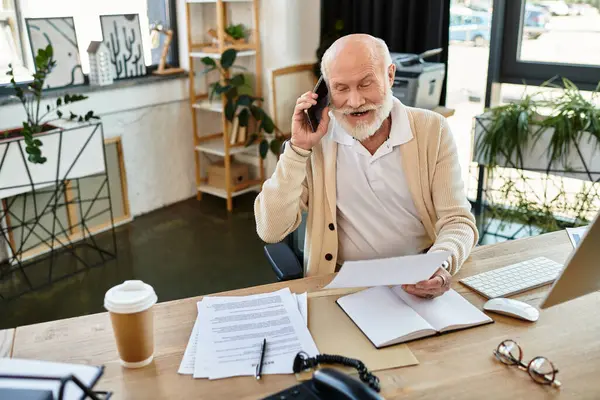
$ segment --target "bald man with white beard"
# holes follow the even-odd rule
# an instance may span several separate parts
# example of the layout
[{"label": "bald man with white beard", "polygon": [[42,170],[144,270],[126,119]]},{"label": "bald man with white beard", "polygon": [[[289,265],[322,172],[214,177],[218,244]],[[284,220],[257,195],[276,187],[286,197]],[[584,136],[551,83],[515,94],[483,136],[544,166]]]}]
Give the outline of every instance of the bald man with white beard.
[{"label": "bald man with white beard", "polygon": [[439,296],[449,289],[453,273],[457,272],[478,240],[478,232],[465,195],[455,144],[446,120],[435,112],[405,106],[393,96],[391,89],[396,70],[385,42],[369,35],[353,34],[338,39],[323,55],[321,70],[329,91],[329,107],[325,109],[316,133],[310,129],[303,111],[316,104],[317,94],[306,92],[297,100],[292,121],[292,136],[283,153],[271,178],[267,180],[255,202],[255,217],[259,236],[267,243],[279,242],[300,225],[303,211],[308,211],[304,258],[305,277],[332,273],[345,261],[393,257],[446,250],[452,255],[429,280],[403,287],[408,293],[427,298]]}]

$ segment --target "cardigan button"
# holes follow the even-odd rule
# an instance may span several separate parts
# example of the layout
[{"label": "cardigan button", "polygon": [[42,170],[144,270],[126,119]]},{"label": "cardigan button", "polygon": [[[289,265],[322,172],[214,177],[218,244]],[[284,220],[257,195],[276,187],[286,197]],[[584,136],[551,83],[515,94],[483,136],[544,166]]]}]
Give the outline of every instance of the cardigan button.
[{"label": "cardigan button", "polygon": [[331,223],[328,225],[329,229],[329,230],[334,231],[335,229],[335,227],[333,223]]},{"label": "cardigan button", "polygon": [[328,261],[331,261],[333,258],[332,254],[328,253],[325,255],[325,259]]}]

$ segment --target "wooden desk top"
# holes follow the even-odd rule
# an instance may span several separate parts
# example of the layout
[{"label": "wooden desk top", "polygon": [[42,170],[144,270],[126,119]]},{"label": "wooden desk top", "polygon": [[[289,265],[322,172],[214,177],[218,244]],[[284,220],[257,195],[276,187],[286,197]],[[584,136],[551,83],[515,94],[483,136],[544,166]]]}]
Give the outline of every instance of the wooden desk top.
[{"label": "wooden desk top", "polygon": [[[496,323],[476,328],[411,342],[410,346],[421,365],[379,372],[385,398],[477,398],[529,399],[538,398],[598,398],[600,391],[600,292],[541,312],[540,320],[535,324],[491,314]],[[296,383],[294,376],[266,376],[259,384],[251,376],[214,381],[194,379],[176,374],[196,316],[197,297],[157,304],[155,318],[156,340],[155,363],[138,370],[123,369],[119,364],[109,319],[105,313],[17,328],[12,357],[33,358],[55,361],[96,364],[104,364],[107,369],[97,388],[114,391],[116,399],[163,399],[190,398],[253,399],[273,393]],[[552,234],[477,248],[456,277],[463,277],[542,255],[563,263],[572,249],[565,231]],[[527,361],[540,354],[548,357],[560,370],[558,377],[563,385],[560,390],[538,385],[524,372],[497,362],[491,353],[501,341],[510,337],[522,346]],[[316,291],[332,280],[330,275],[239,290],[226,293],[240,295],[276,290],[288,285],[293,292]],[[456,282],[452,286],[475,305],[481,307],[486,300]],[[549,286],[516,297],[537,306]]]}]

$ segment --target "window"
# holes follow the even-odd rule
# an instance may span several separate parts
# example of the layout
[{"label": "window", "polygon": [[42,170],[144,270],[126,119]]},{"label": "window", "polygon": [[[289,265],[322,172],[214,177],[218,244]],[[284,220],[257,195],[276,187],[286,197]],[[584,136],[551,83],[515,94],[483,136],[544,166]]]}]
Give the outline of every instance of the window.
[{"label": "window", "polygon": [[457,149],[464,180],[468,183],[471,158],[473,117],[483,112],[487,78],[489,51],[489,44],[492,14],[492,8],[496,2],[481,0],[450,0],[450,22],[449,33],[450,43],[448,51],[448,63],[446,105],[455,110],[455,114],[448,121],[457,144]]},{"label": "window", "polygon": [[27,79],[33,71],[33,58],[29,45],[29,39],[25,27],[25,18],[73,17],[82,70],[85,74],[89,73],[89,62],[87,54],[87,49],[90,42],[103,40],[99,16],[103,15],[126,14],[139,14],[140,25],[143,35],[142,39],[145,64],[149,66],[158,64],[165,38],[162,34],[151,35],[151,26],[160,25],[172,30],[174,34],[167,62],[172,65],[178,66],[178,57],[176,33],[175,0],[112,0],[94,1],[68,0],[57,1],[39,0],[0,0],[0,85],[9,81],[5,75],[9,63],[22,66],[22,76]]},{"label": "window", "polygon": [[9,68],[9,64],[12,64],[16,73],[16,79],[20,80],[29,75],[29,71],[24,67],[22,49],[19,33],[19,21],[15,7],[14,0],[0,0],[0,85],[8,83],[11,79],[6,74]]},{"label": "window", "polygon": [[500,74],[500,82],[509,83],[523,83],[537,85],[558,75],[571,79],[582,89],[593,89],[600,79],[600,5],[600,0],[564,1],[541,1],[525,0],[513,1],[505,0],[504,40],[502,46],[502,62]]},{"label": "window", "polygon": [[[178,43],[176,39],[177,26],[175,17],[176,13],[175,6],[175,0],[147,0],[148,8],[148,16],[150,28],[160,26],[169,29],[173,32],[173,37],[167,57],[167,64],[173,66],[179,66],[178,53]],[[151,33],[151,42],[150,40],[152,65],[158,65],[162,54],[162,50],[166,36],[155,31]]]}]

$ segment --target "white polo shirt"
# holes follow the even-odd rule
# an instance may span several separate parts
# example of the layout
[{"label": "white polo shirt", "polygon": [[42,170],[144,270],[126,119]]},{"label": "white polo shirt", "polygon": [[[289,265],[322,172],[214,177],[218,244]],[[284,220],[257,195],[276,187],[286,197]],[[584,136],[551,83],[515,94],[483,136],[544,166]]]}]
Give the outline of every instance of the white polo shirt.
[{"label": "white polo shirt", "polygon": [[338,263],[345,261],[373,259],[418,254],[427,249],[431,243],[415,207],[403,172],[400,145],[412,139],[413,135],[406,110],[402,107],[400,101],[395,98],[391,114],[391,131],[388,140],[379,147],[375,154],[371,155],[367,149],[350,135],[336,121],[331,131],[332,139],[337,142],[337,220],[339,244]]}]

